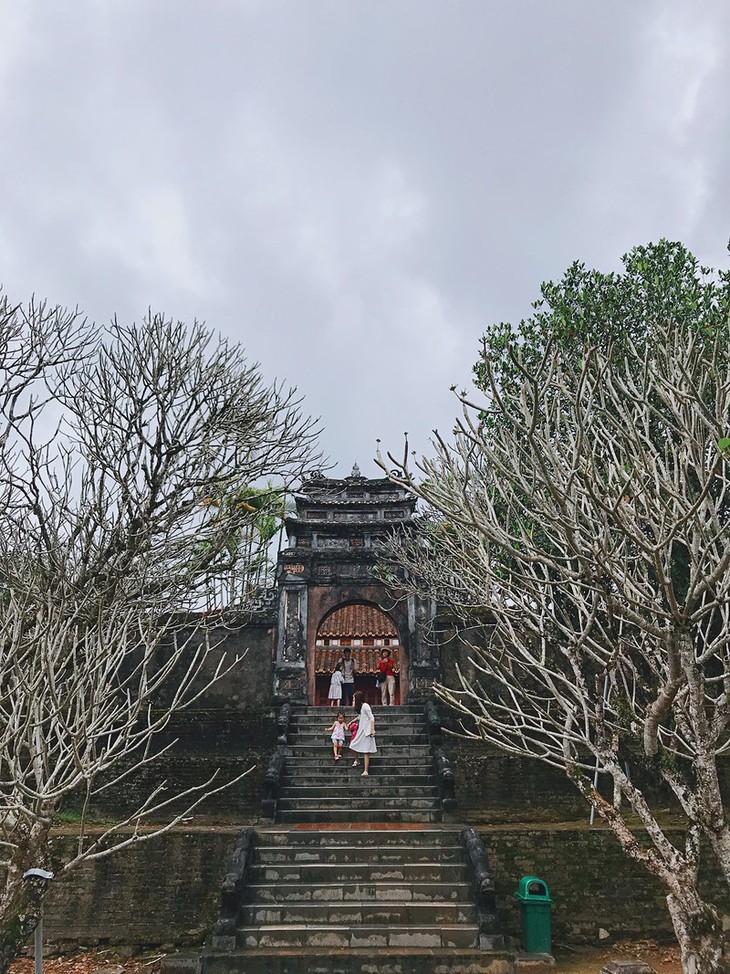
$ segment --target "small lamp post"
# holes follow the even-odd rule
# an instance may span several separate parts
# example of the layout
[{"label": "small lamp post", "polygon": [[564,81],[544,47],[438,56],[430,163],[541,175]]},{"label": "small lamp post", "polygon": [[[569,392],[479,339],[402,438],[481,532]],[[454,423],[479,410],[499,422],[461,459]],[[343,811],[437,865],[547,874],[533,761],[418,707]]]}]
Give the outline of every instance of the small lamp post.
[{"label": "small lamp post", "polygon": [[[43,901],[41,901],[38,918],[34,934],[34,952],[35,974],[42,974],[43,934]],[[23,881],[39,881],[46,885],[54,877],[54,873],[48,870],[36,867],[27,870],[23,875]]]}]

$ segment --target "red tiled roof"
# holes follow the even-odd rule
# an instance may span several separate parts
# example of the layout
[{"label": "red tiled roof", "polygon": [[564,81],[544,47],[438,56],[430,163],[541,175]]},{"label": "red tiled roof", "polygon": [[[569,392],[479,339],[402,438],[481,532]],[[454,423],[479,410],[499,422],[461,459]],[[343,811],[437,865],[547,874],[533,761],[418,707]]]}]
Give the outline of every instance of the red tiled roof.
[{"label": "red tiled roof", "polygon": [[[358,674],[373,674],[377,672],[377,666],[383,647],[353,647],[350,654],[356,661]],[[316,647],[315,652],[315,670],[317,674],[330,673],[334,670],[336,663],[342,656],[343,647],[332,647],[326,648]],[[399,669],[399,647],[390,647],[396,673]]]},{"label": "red tiled roof", "polygon": [[398,632],[391,618],[384,612],[373,606],[359,603],[347,605],[337,609],[328,616],[320,626],[317,638],[365,637],[388,638],[399,637]]}]

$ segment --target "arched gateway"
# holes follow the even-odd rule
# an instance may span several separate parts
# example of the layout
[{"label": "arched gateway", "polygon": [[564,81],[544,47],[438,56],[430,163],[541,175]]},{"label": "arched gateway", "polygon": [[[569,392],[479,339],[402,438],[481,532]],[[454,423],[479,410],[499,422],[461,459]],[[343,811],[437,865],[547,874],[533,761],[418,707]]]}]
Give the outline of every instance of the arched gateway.
[{"label": "arched gateway", "polygon": [[[315,682],[313,700],[316,705],[326,705],[328,701],[328,691],[332,673],[344,650],[348,649],[356,664],[355,691],[361,691],[369,704],[380,704],[380,692],[376,689],[375,680],[377,664],[383,649],[388,649],[395,664],[396,676],[396,703],[403,702],[407,689],[407,660],[402,654],[398,630],[391,616],[376,606],[365,603],[350,603],[331,611],[320,625],[315,639],[313,666]],[[402,683],[405,691],[401,695]]]},{"label": "arched gateway", "polygon": [[411,596],[400,598],[379,579],[375,570],[380,558],[379,544],[391,530],[412,520],[416,501],[390,480],[362,478],[356,466],[349,478],[333,479],[318,473],[306,480],[296,496],[296,514],[286,518],[289,546],[281,552],[278,565],[279,613],[273,699],[321,703],[326,696],[333,650],[342,648],[344,640],[350,640],[351,651],[362,658],[361,686],[375,701],[375,681],[372,666],[379,640],[389,640],[398,657],[400,702],[426,694],[440,672],[438,651],[425,637],[433,609],[430,601]]}]

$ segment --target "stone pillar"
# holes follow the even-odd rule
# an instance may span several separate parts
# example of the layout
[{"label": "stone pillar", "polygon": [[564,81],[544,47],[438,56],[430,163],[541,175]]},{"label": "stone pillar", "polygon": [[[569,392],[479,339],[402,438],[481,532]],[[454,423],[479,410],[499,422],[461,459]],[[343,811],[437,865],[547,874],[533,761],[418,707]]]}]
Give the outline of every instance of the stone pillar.
[{"label": "stone pillar", "polygon": [[273,695],[275,703],[281,703],[287,700],[298,703],[307,703],[307,646],[306,642],[308,597],[307,582],[304,576],[304,565],[294,565],[285,566],[285,574],[280,589],[278,635],[274,675]]},{"label": "stone pillar", "polygon": [[442,679],[442,671],[439,647],[435,641],[432,625],[436,607],[433,599],[418,597],[412,594],[408,596],[408,642],[410,650],[409,657],[409,702],[417,703],[431,696],[431,687]]}]

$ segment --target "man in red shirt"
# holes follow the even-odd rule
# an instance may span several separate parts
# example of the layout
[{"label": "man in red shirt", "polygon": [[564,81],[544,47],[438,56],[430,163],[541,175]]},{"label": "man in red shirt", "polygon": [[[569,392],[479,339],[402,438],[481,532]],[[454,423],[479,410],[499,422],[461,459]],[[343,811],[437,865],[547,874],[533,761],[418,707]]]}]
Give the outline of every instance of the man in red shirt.
[{"label": "man in red shirt", "polygon": [[395,678],[394,663],[391,657],[391,651],[384,647],[381,652],[381,657],[378,663],[378,674],[381,692],[381,701],[383,706],[394,704],[395,692]]}]

